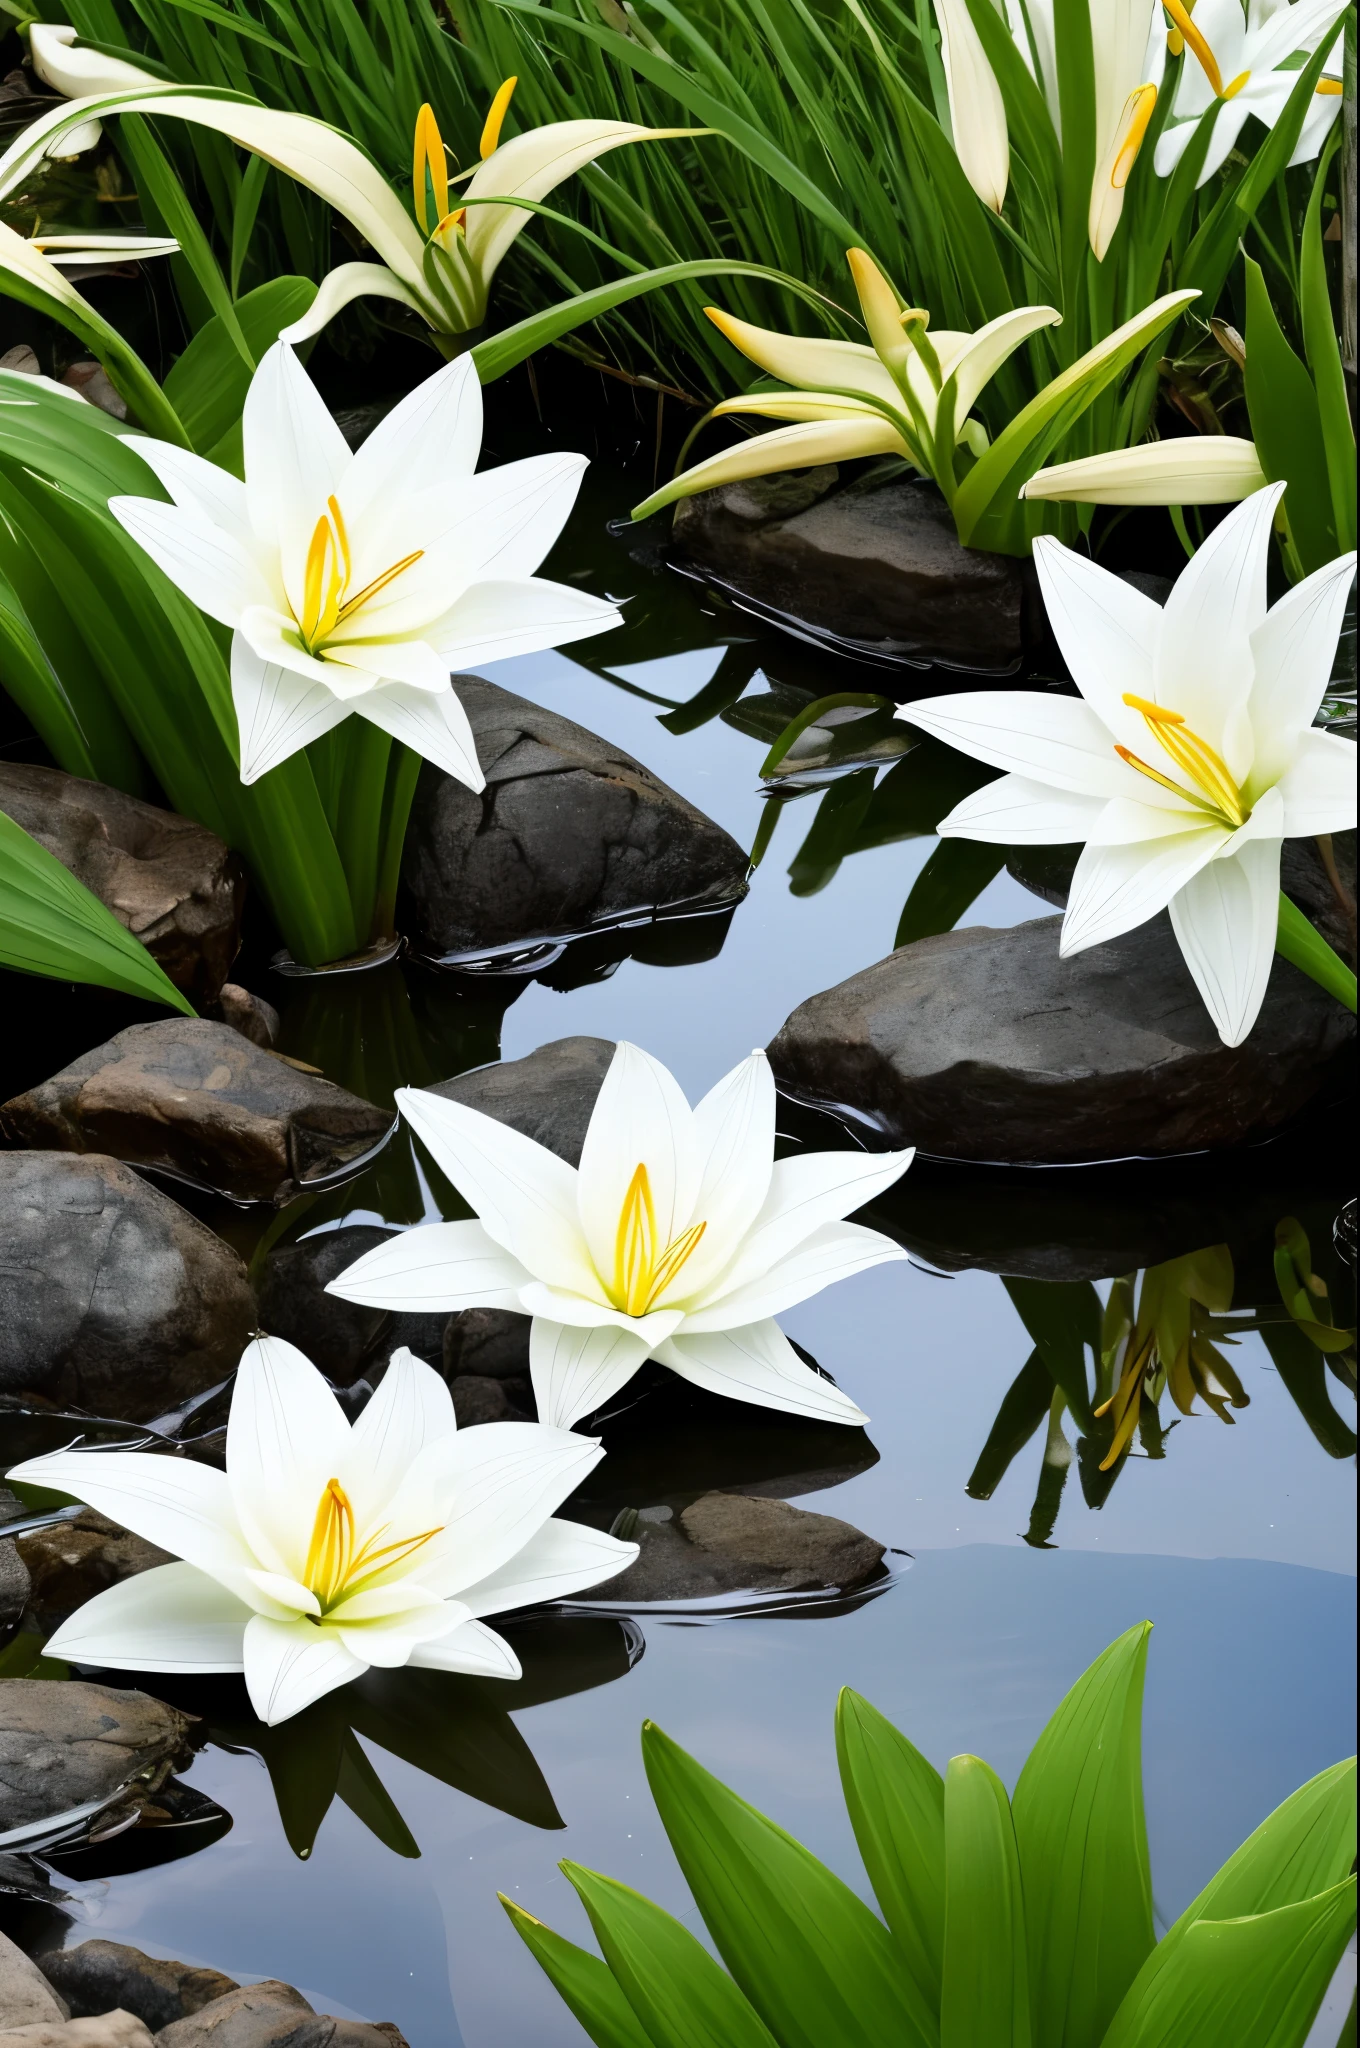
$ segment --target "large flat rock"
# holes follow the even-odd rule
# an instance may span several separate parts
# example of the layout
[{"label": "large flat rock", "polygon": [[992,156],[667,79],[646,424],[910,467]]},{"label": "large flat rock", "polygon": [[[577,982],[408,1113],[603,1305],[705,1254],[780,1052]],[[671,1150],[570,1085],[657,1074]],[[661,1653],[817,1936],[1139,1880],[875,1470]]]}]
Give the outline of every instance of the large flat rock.
[{"label": "large flat rock", "polygon": [[0,1154],[0,1393],[34,1392],[51,1401],[133,1421],[149,1421],[179,1401],[220,1383],[233,1370],[256,1323],[255,1304],[244,1266],[235,1251],[183,1208],[112,1157],[36,1151]]},{"label": "large flat rock", "polygon": [[1258,1024],[1241,1047],[1222,1046],[1163,915],[1123,937],[1064,960],[1058,956],[1059,917],[1045,918],[1006,929],[968,928],[917,941],[798,1007],[768,1048],[779,1084],[806,1101],[848,1106],[892,1138],[941,1157],[1012,1163],[1060,1163],[1220,1149],[1274,1132],[1321,1092],[1342,1087],[1352,1057],[1356,1022],[1335,1000],[1278,957]]},{"label": "large flat rock", "polygon": [[540,940],[575,936],[630,920],[717,910],[745,895],[748,857],[728,833],[622,750],[576,724],[475,676],[458,676],[453,681],[470,719],[487,785],[479,795],[427,763],[422,769],[405,844],[402,873],[417,920],[410,935],[418,951],[432,957],[471,955]]},{"label": "large flat rock", "polygon": [[383,1142],[394,1124],[391,1114],[316,1075],[302,1071],[224,1023],[178,1017],[130,1027],[0,1108],[0,1128],[11,1143],[82,1153],[106,1153],[135,1165],[168,1173],[241,1201],[285,1201],[303,1189],[349,1171]]},{"label": "large flat rock", "polygon": [[201,1007],[216,1000],[239,946],[246,887],[243,864],[218,836],[202,826],[109,787],[41,766],[0,762],[0,808],[76,875],[151,952],[173,983]]}]

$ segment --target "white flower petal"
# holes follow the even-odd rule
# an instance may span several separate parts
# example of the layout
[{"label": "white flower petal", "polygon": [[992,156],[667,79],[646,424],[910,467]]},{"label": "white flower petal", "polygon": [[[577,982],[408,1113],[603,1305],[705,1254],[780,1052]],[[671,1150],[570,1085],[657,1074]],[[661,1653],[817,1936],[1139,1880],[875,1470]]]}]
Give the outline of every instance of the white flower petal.
[{"label": "white flower petal", "polygon": [[405,1667],[417,1646],[444,1638],[471,1619],[465,1607],[455,1601],[439,1601],[365,1620],[337,1611],[327,1623],[335,1628],[347,1650],[366,1665],[388,1669]]},{"label": "white flower petal", "polygon": [[579,1221],[597,1273],[618,1292],[623,1281],[616,1269],[625,1232],[624,1211],[640,1168],[645,1169],[654,1224],[649,1242],[655,1258],[692,1223],[699,1183],[700,1159],[692,1108],[668,1069],[653,1057],[625,1040],[619,1042],[593,1108],[582,1147],[577,1183]]},{"label": "white flower petal", "polygon": [[163,1672],[231,1672],[243,1669],[243,1637],[253,1610],[209,1575],[184,1562],[155,1567],[110,1586],[87,1602],[58,1629],[45,1645],[46,1655],[74,1663]]},{"label": "white flower petal", "polygon": [[522,1674],[522,1668],[516,1655],[503,1638],[475,1618],[444,1637],[417,1645],[408,1660],[413,1666],[516,1681]]},{"label": "white flower petal", "polygon": [[464,707],[451,687],[437,695],[399,683],[389,683],[355,700],[354,711],[475,792],[486,786],[478,761],[475,743]]},{"label": "white flower petal", "polygon": [[235,628],[245,610],[275,602],[269,583],[244,543],[213,523],[196,505],[169,505],[153,499],[114,497],[108,501],[109,511],[129,535],[184,594],[211,618]]},{"label": "white flower petal", "polygon": [[1145,594],[1049,536],[1039,536],[1034,543],[1034,560],[1047,615],[1060,649],[1079,690],[1106,727],[1111,738],[1143,754],[1149,742],[1143,716],[1123,702],[1125,692],[1152,699],[1156,673],[1156,654],[1163,621],[1163,609]]},{"label": "white flower petal", "polygon": [[604,1455],[595,1440],[542,1423],[503,1422],[462,1428],[453,1439],[427,1448],[412,1471],[412,1490],[428,1485],[434,1493],[445,1488],[445,1530],[419,1553],[419,1583],[441,1593],[461,1596],[463,1587],[481,1582],[518,1553]]},{"label": "white flower petal", "polygon": [[686,1317],[680,1335],[730,1329],[748,1323],[756,1323],[806,1299],[838,1281],[886,1262],[906,1260],[907,1252],[887,1236],[866,1227],[843,1221],[825,1223],[761,1276],[714,1298]]},{"label": "white flower petal", "polygon": [[464,670],[497,660],[559,646],[615,629],[623,620],[617,608],[585,591],[539,578],[475,582],[440,619],[429,627],[429,637],[454,670]]},{"label": "white flower petal", "polygon": [[1205,540],[1174,585],[1162,613],[1162,630],[1158,638],[1155,685],[1150,694],[1156,703],[1178,712],[1201,738],[1224,754],[1232,771],[1239,772],[1229,740],[1238,710],[1246,703],[1253,672],[1251,636],[1266,618],[1266,574],[1272,522],[1284,485],[1275,484],[1253,494],[1233,509]]},{"label": "white flower petal", "polygon": [[850,1398],[800,1360],[777,1323],[771,1320],[752,1323],[739,1329],[672,1338],[658,1354],[659,1361],[685,1379],[711,1393],[823,1421],[862,1426],[869,1419]]},{"label": "white flower petal", "polygon": [[240,631],[233,635],[230,664],[233,702],[238,724],[241,781],[247,786],[343,721],[350,709],[327,685],[274,662],[263,660]]},{"label": "white flower petal", "polygon": [[1066,957],[1129,932],[1166,908],[1173,895],[1213,858],[1229,837],[1225,828],[1210,823],[1197,830],[1159,837],[1149,842],[1102,845],[1089,842],[1078,859],[1061,933],[1060,955]]},{"label": "white flower petal", "polygon": [[286,1623],[255,1615],[246,1626],[244,1637],[244,1670],[247,1689],[254,1712],[269,1727],[297,1715],[317,1699],[361,1674],[367,1666],[344,1645],[339,1631],[304,1619]]},{"label": "white flower petal", "polygon": [[346,1476],[362,1472],[365,1495],[374,1501],[396,1500],[409,1467],[425,1445],[457,1430],[451,1394],[440,1374],[404,1346],[392,1354],[383,1379],[352,1428],[346,1455]]},{"label": "white flower petal", "polygon": [[320,1499],[330,1479],[339,1475],[350,1447],[350,1426],[321,1373],[295,1347],[278,1337],[253,1339],[242,1356],[233,1393],[227,1432],[227,1480],[243,1532],[262,1567],[301,1581]]},{"label": "white flower petal", "polygon": [[1357,813],[1356,746],[1338,735],[1309,730],[1300,736],[1294,761],[1277,786],[1284,803],[1284,837],[1309,836],[1355,829]]},{"label": "white flower petal", "polygon": [[1057,791],[1017,774],[1003,775],[962,800],[937,826],[941,838],[958,837],[1002,845],[1075,843],[1086,839],[1106,807],[1100,798]]},{"label": "white flower petal", "polygon": [[354,1262],[328,1284],[326,1291],[346,1300],[402,1312],[451,1313],[474,1306],[519,1310],[521,1289],[533,1276],[486,1233],[481,1223],[474,1220],[420,1226],[401,1231]]},{"label": "white flower petal", "polygon": [[777,1091],[765,1052],[757,1050],[730,1072],[703,1099],[693,1111],[695,1139],[702,1164],[693,1215],[706,1224],[703,1237],[676,1276],[671,1289],[658,1300],[701,1298],[709,1285],[730,1261],[733,1248],[754,1224],[768,1196],[773,1166]]},{"label": "white flower petal", "polygon": [[536,1277],[574,1292],[593,1294],[598,1288],[577,1216],[576,1171],[563,1160],[510,1126],[469,1107],[423,1090],[399,1089],[396,1104],[442,1170],[476,1212],[489,1234]]},{"label": "white flower petal", "polygon": [[540,1421],[568,1431],[573,1424],[604,1406],[631,1378],[654,1349],[643,1336],[613,1324],[589,1328],[566,1325],[535,1315],[530,1338],[531,1377]]},{"label": "white flower petal", "polygon": [[72,1495],[139,1536],[228,1584],[256,1563],[243,1537],[226,1476],[213,1468],[184,1459],[147,1452],[99,1451],[60,1452],[22,1462],[10,1470],[9,1477]]},{"label": "white flower petal", "polygon": [[325,514],[327,498],[336,492],[353,459],[343,434],[290,347],[276,341],[263,356],[247,392],[242,421],[247,493],[252,526],[259,540],[278,550],[284,584],[295,613],[300,615],[304,596],[304,574],[307,552],[316,524]]},{"label": "white flower petal", "polygon": [[1253,791],[1270,785],[1286,772],[1293,758],[1298,736],[1311,726],[1330,680],[1345,608],[1355,570],[1353,553],[1335,559],[1303,580],[1276,603],[1250,635],[1254,671],[1248,706],[1256,746],[1250,782]]},{"label": "white flower petal", "polygon": [[807,1153],[774,1163],[769,1193],[759,1218],[721,1278],[691,1305],[694,1313],[728,1298],[739,1288],[759,1280],[828,1223],[837,1222],[890,1188],[911,1165],[915,1148],[879,1153],[849,1151]]},{"label": "white flower petal", "polygon": [[481,446],[483,418],[481,387],[471,355],[463,354],[417,386],[374,427],[354,457],[344,477],[340,498],[346,519],[356,524],[383,508],[388,497],[407,499],[428,489],[456,490],[460,479],[473,475]]},{"label": "white flower petal", "polygon": [[1241,1044],[1254,1025],[1264,998],[1274,957],[1279,911],[1280,841],[1262,838],[1250,841],[1233,856],[1211,862],[1171,900],[1170,915],[1175,934],[1188,967],[1225,1045]]},{"label": "white flower petal", "polygon": [[640,1547],[576,1522],[551,1517],[527,1544],[497,1571],[460,1593],[461,1602],[475,1615],[503,1613],[539,1603],[558,1600],[616,1576],[637,1558]]},{"label": "white flower petal", "polygon": [[1058,790],[1096,797],[1136,794],[1139,777],[1114,751],[1115,739],[1101,717],[1084,701],[1024,691],[967,692],[903,704],[896,715],[979,760]]}]

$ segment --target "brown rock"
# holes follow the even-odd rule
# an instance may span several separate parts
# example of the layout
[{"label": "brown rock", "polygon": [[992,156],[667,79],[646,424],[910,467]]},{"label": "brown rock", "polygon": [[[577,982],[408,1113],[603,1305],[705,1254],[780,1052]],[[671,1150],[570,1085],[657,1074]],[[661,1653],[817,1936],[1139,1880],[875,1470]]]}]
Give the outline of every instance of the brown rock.
[{"label": "brown rock", "polygon": [[[72,1521],[37,1530],[17,1540],[15,1546],[27,1568],[32,1584],[31,1602],[35,1612],[47,1625],[55,1625],[107,1587],[141,1572],[174,1561],[171,1555],[123,1528],[88,1506]],[[114,2003],[130,2004],[126,1999],[109,1999],[99,2011]]]},{"label": "brown rock", "polygon": [[239,1988],[237,1981],[214,1969],[151,1957],[135,1947],[98,1939],[41,1955],[40,1970],[76,2017],[96,2015],[117,2007],[136,2016],[153,2034],[216,2000]]},{"label": "brown rock", "polygon": [[187,1756],[193,1718],[140,1691],[122,1691],[89,1682],[0,1679],[0,1830],[16,1829],[85,1806],[110,1801],[136,1775]]},{"label": "brown rock", "polygon": [[200,1007],[218,996],[239,946],[246,885],[242,862],[208,829],[109,787],[43,767],[3,761],[0,765],[0,807],[79,878],[151,952],[171,980]]},{"label": "brown rock", "polygon": [[130,1027],[0,1109],[0,1126],[13,1144],[110,1154],[137,1166],[164,1171],[238,1200],[283,1202],[304,1188],[353,1168],[383,1142],[394,1124],[391,1114],[269,1053],[227,1025],[200,1019],[174,1018]]}]

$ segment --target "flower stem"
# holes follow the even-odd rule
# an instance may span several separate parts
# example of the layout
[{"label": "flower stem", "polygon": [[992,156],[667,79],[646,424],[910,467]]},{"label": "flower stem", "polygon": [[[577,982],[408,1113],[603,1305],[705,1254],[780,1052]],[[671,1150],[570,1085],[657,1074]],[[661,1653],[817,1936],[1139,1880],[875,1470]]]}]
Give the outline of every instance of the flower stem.
[{"label": "flower stem", "polygon": [[1281,892],[1276,947],[1280,954],[1317,982],[1354,1014],[1357,1007],[1357,978],[1292,901]]}]

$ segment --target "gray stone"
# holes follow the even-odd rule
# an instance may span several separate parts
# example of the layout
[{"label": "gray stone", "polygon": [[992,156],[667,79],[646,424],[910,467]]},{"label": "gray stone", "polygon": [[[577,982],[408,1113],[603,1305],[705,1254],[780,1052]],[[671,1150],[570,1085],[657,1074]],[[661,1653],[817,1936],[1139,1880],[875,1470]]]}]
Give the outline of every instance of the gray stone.
[{"label": "gray stone", "polygon": [[477,1308],[450,1314],[444,1330],[442,1350],[443,1374],[450,1384],[461,1375],[473,1375],[500,1380],[522,1379],[529,1371],[529,1317],[515,1312],[488,1308]]},{"label": "gray stone", "polygon": [[221,1020],[239,1032],[257,1046],[268,1049],[277,1043],[281,1025],[279,1013],[270,1003],[237,984],[228,982],[219,991],[217,1007]]},{"label": "gray stone", "polygon": [[4,1934],[0,1932],[0,2030],[46,2021],[63,2022],[69,2017],[68,2008],[36,1965]]},{"label": "gray stone", "polygon": [[835,1587],[849,1592],[873,1576],[885,1552],[883,1546],[842,1520],[793,1507],[785,1501],[709,1491],[672,1518],[668,1510],[644,1510],[626,1533],[641,1545],[639,1558],[624,1572],[599,1586],[596,1594],[602,1602],[645,1603],[718,1597],[737,1592],[793,1592]]},{"label": "gray stone", "polygon": [[85,1508],[76,1519],[35,1531],[18,1539],[15,1545],[32,1582],[32,1610],[47,1627],[56,1626],[101,1591],[143,1571],[174,1561],[171,1554],[135,1535],[93,1509]]},{"label": "gray stone", "polygon": [[402,874],[416,911],[415,946],[431,958],[474,954],[546,938],[562,938],[659,913],[702,912],[733,903],[747,892],[747,854],[726,832],[626,753],[570,721],[476,677],[457,676],[453,682],[468,714],[487,786],[479,795],[429,764],[423,766],[405,842]]},{"label": "gray stone", "polygon": [[40,1959],[41,1972],[66,2003],[73,2017],[93,2016],[117,2007],[132,2014],[154,2033],[240,1988],[237,1981],[214,1969],[152,1957],[137,1948],[108,1940],[87,1940],[74,1947],[46,1952]]},{"label": "gray stone", "polygon": [[217,998],[239,946],[246,886],[243,864],[214,833],[195,823],[106,786],[47,768],[8,761],[0,763],[0,808],[76,875],[148,949],[169,977],[200,1008]]},{"label": "gray stone", "polygon": [[1219,1149],[1266,1135],[1346,1076],[1354,1041],[1355,1019],[1312,981],[1278,958],[1259,1020],[1245,1043],[1231,1050],[1222,1044],[1162,915],[1119,939],[1061,960],[1056,916],[1001,930],[973,927],[919,940],[798,1007],[768,1048],[779,1084],[806,1101],[848,1105],[894,1139],[938,1156],[1012,1163],[1061,1163]]},{"label": "gray stone", "polygon": [[408,2048],[404,2038],[391,2023],[356,2022],[316,2014],[306,1999],[292,1987],[273,1980],[237,1989],[164,2028],[157,2036],[158,2048]]},{"label": "gray stone", "polygon": [[677,553],[717,587],[806,637],[821,638],[878,657],[938,661],[972,669],[1004,671],[1018,662],[1027,634],[1028,579],[1018,559],[962,547],[951,512],[934,486],[910,478],[878,483],[869,476],[839,487],[835,468],[794,477],[780,475],[727,485],[683,501],[676,509],[672,534]]},{"label": "gray stone", "polygon": [[183,1399],[218,1384],[233,1370],[256,1323],[255,1306],[243,1263],[223,1240],[116,1159],[53,1152],[0,1153],[0,1393],[36,1392],[47,1400],[133,1421],[148,1421]]},{"label": "gray stone", "polygon": [[535,1140],[574,1166],[578,1164],[593,1106],[616,1049],[614,1041],[580,1035],[550,1042],[521,1059],[482,1067],[433,1085],[431,1092],[494,1117]]},{"label": "gray stone", "polygon": [[138,1167],[166,1172],[239,1201],[284,1202],[313,1183],[342,1174],[381,1144],[393,1125],[391,1114],[253,1044],[225,1023],[179,1017],[130,1027],[0,1108],[0,1128],[11,1144],[110,1154]]},{"label": "gray stone", "polygon": [[27,1826],[96,1802],[110,1801],[136,1776],[168,1768],[187,1756],[193,1718],[141,1691],[125,1691],[83,1681],[0,1680],[0,1831]]}]

